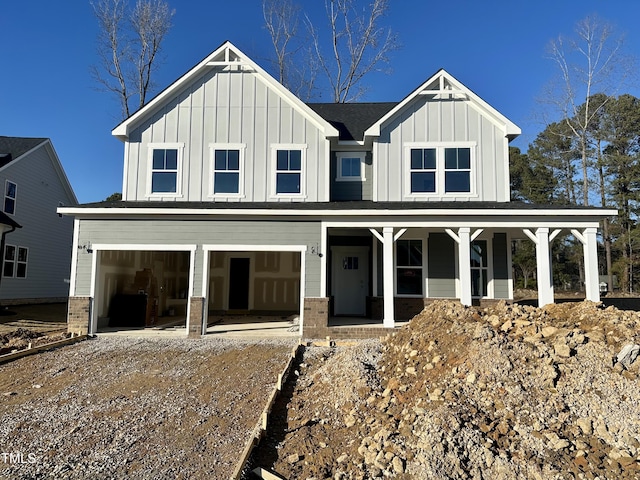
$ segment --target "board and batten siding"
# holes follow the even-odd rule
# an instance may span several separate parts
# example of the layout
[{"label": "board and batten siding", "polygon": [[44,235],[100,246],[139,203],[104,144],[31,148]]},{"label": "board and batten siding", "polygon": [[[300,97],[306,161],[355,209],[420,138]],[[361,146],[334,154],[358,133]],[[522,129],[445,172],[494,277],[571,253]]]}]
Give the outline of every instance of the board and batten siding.
[{"label": "board and batten siding", "polygon": [[75,200],[71,198],[61,182],[58,172],[54,166],[48,146],[44,144],[27,155],[8,165],[0,171],[0,187],[2,194],[0,205],[4,205],[5,184],[8,179],[17,185],[15,212],[12,218],[23,227],[6,235],[6,244],[28,248],[27,278],[3,277],[0,290],[0,299],[27,299],[68,297],[73,236],[73,218],[58,215],[56,211],[59,203],[69,206],[75,205]]},{"label": "board and batten siding", "polygon": [[[107,244],[156,245],[197,245],[194,278],[194,292],[196,296],[200,294],[204,256],[202,245],[231,245],[235,244],[263,246],[268,245],[276,245],[307,246],[305,261],[306,274],[305,295],[309,297],[318,297],[320,293],[320,256],[311,254],[310,249],[321,243],[321,230],[319,222],[311,221],[307,222],[214,220],[90,220],[84,219],[79,221],[79,244]],[[82,251],[78,256],[76,276],[76,296],[90,296],[92,255]]]},{"label": "board and batten siding", "polygon": [[[168,102],[148,120],[133,131],[125,145],[126,155],[126,200],[145,200],[150,190],[148,183],[150,168],[148,143],[184,143],[180,190],[182,196],[153,199],[173,201],[207,201],[211,193],[212,166],[210,144],[241,144],[245,146],[244,154],[243,197],[228,199],[232,201],[279,201],[273,195],[274,168],[271,147],[280,144],[305,145],[303,172],[304,196],[301,201],[327,201],[325,160],[328,156],[328,143],[314,124],[269,86],[255,73],[239,70],[224,71],[219,68],[213,68],[193,82]],[[225,201],[217,196],[216,201]]]},{"label": "board and batten siding", "polygon": [[[377,201],[441,201],[445,200],[476,201],[510,201],[505,197],[509,180],[505,132],[489,119],[481,114],[470,101],[427,99],[423,95],[412,102],[401,112],[381,128],[381,135],[373,145],[377,180]],[[406,143],[422,143],[425,142],[472,142],[476,143],[475,156],[475,196],[411,196],[408,185],[403,184],[405,147]]]}]

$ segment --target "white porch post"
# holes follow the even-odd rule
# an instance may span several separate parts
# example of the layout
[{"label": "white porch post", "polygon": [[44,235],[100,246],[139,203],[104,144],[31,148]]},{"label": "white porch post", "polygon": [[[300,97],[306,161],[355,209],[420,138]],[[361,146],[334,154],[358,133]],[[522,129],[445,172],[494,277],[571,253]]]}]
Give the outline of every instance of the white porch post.
[{"label": "white porch post", "polygon": [[550,249],[549,228],[541,227],[535,231],[536,239],[537,274],[538,296],[538,306],[542,307],[548,304],[554,303],[554,292],[552,280]]},{"label": "white porch post", "polygon": [[[446,233],[458,244],[458,275],[460,283],[460,301],[463,305],[472,306],[471,273],[471,260],[470,245],[472,240],[469,227],[459,227],[457,234],[452,229],[445,229]],[[474,239],[483,231],[479,229],[474,235]]]},{"label": "white porch post", "polygon": [[597,256],[597,241],[596,237],[597,229],[594,227],[588,227],[581,233],[576,230],[572,230],[573,234],[583,245],[585,272],[585,287],[586,299],[591,301],[600,302],[598,265]]},{"label": "white porch post", "polygon": [[383,303],[384,307],[383,324],[384,328],[394,328],[395,324],[394,301],[393,249],[394,240],[392,227],[383,227]]},{"label": "white porch post", "polygon": [[458,231],[458,236],[459,240],[458,245],[459,267],[460,289],[460,301],[464,306],[472,306],[471,273],[470,235],[470,227],[461,227]]}]

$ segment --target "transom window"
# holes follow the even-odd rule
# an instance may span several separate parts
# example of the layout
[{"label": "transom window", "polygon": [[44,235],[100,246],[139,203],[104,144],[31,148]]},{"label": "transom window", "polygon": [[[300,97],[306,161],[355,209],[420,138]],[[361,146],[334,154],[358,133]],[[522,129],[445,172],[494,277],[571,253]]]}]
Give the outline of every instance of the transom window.
[{"label": "transom window", "polygon": [[228,150],[216,149],[214,153],[214,169],[213,190],[214,194],[239,194],[240,170],[240,150]]},{"label": "transom window", "polygon": [[177,193],[178,169],[178,149],[174,148],[157,148],[153,149],[152,158],[151,193]]},{"label": "transom window", "polygon": [[17,197],[17,185],[13,182],[7,180],[5,184],[4,208],[4,212],[11,215],[15,214],[16,201]]},{"label": "transom window", "polygon": [[442,195],[447,194],[468,194],[473,193],[473,147],[469,146],[442,145],[426,146],[417,145],[408,147],[406,151],[407,158],[406,183],[408,192],[413,195],[432,194]]},{"label": "transom window", "polygon": [[364,169],[364,153],[339,152],[337,155],[337,172],[336,179],[339,181],[361,181],[365,180]]},{"label": "transom window", "polygon": [[276,155],[276,186],[275,188],[276,194],[301,194],[302,170],[302,154],[301,150],[293,149],[278,149]]},{"label": "transom window", "polygon": [[398,295],[423,295],[423,257],[422,240],[407,240],[399,239],[396,243],[396,290]]}]

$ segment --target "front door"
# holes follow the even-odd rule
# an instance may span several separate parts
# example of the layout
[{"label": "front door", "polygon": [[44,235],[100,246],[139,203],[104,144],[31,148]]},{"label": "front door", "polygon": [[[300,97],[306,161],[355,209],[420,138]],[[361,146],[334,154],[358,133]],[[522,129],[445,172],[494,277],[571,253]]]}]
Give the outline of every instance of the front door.
[{"label": "front door", "polygon": [[355,247],[333,246],[332,251],[332,294],[334,298],[334,315],[366,315],[366,299],[368,294],[369,272],[369,247]]},{"label": "front door", "polygon": [[249,293],[250,271],[250,258],[230,258],[229,283],[229,302],[228,306],[229,310],[248,310],[249,306]]}]

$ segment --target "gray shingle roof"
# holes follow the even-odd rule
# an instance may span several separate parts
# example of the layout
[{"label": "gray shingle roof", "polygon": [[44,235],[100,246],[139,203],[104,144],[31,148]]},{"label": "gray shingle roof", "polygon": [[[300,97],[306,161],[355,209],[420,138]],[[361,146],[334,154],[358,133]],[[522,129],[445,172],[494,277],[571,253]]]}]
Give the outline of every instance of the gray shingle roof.
[{"label": "gray shingle roof", "polygon": [[386,102],[382,103],[309,103],[308,106],[321,116],[339,131],[339,139],[344,141],[363,140],[365,130],[376,122],[397,105],[397,102]]},{"label": "gray shingle roof", "polygon": [[49,139],[45,138],[34,138],[14,137],[0,136],[0,168],[3,167],[9,163],[35,147]]}]

